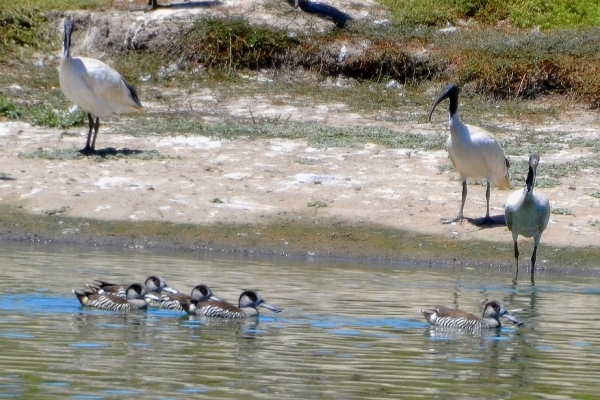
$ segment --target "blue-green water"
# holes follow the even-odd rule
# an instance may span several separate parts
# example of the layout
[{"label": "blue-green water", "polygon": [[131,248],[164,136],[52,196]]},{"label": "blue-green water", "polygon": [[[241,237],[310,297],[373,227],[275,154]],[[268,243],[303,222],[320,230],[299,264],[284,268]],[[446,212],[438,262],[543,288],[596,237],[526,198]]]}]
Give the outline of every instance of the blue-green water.
[{"label": "blue-green water", "polygon": [[[597,398],[600,378],[600,320],[600,279],[594,276],[538,274],[534,286],[525,272],[515,283],[512,269],[453,267],[431,269],[424,265],[357,264],[338,262],[263,260],[130,250],[119,251],[72,247],[1,244],[0,255],[0,398],[61,398],[90,399],[141,398],[147,399],[214,398],[382,399],[387,398]],[[81,308],[72,291],[97,278],[126,283],[144,280],[150,274],[161,274],[171,286],[187,292],[198,283],[207,283],[217,296],[235,301],[242,289],[257,288],[266,301],[285,310],[278,315],[263,309],[259,318],[241,322],[212,321],[159,310],[124,315]],[[486,300],[499,300],[526,324],[519,328],[507,322],[501,331],[480,335],[458,334],[430,328],[417,310],[440,304],[479,313]]]}]

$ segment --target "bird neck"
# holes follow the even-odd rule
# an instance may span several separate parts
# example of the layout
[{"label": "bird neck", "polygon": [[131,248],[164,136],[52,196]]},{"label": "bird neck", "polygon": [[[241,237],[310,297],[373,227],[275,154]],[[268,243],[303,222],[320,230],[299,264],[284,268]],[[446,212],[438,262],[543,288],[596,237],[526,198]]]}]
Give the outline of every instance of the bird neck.
[{"label": "bird neck", "polygon": [[256,316],[259,314],[258,310],[252,307],[240,307],[239,309],[239,313],[245,317],[251,317]]},{"label": "bird neck", "polygon": [[450,92],[448,97],[449,101],[449,110],[450,118],[451,118],[455,115],[457,115],[458,107],[458,90],[454,90]]},{"label": "bird neck", "polygon": [[529,167],[529,171],[526,180],[526,187],[527,193],[531,193],[533,190],[535,183],[536,172],[534,168],[530,165]]},{"label": "bird neck", "polygon": [[70,50],[71,44],[71,37],[73,29],[73,24],[71,23],[66,23],[64,27],[65,31],[64,32],[63,55],[63,58],[71,58]]},{"label": "bird neck", "polygon": [[449,118],[449,123],[450,133],[463,137],[463,140],[470,140],[470,135],[468,127],[461,121],[457,112],[453,113],[455,114],[450,113]]}]

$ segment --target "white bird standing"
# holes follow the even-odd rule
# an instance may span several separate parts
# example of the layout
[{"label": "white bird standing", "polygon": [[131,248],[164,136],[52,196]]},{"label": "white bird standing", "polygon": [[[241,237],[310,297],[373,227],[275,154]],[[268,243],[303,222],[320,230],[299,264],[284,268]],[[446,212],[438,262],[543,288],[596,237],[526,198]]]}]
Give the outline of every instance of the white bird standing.
[{"label": "white bird standing", "polygon": [[534,238],[534,249],[531,258],[531,273],[533,278],[535,266],[537,249],[541,239],[542,234],[548,225],[551,210],[548,198],[544,195],[540,193],[534,193],[533,190],[535,184],[536,172],[540,157],[536,154],[531,154],[529,158],[529,171],[526,180],[526,185],[525,189],[513,192],[509,197],[505,206],[505,218],[508,229],[512,232],[512,237],[514,244],[514,254],[516,261],[517,273],[519,253],[517,242],[518,235]]},{"label": "white bird standing", "polygon": [[143,107],[134,88],[115,70],[99,60],[82,57],[70,57],[71,37],[74,26],[72,19],[67,17],[64,23],[64,44],[60,67],[60,85],[63,92],[68,99],[84,110],[87,114],[89,122],[89,130],[86,145],[81,153],[88,154],[95,154],[95,143],[99,127],[99,118],[122,113],[136,111],[143,111]]},{"label": "white bird standing", "polygon": [[451,161],[454,167],[459,173],[463,185],[462,194],[462,200],[459,212],[456,218],[443,220],[444,224],[457,221],[462,222],[464,206],[467,194],[467,180],[472,181],[486,179],[487,183],[486,198],[487,203],[486,216],[483,222],[488,224],[492,222],[489,213],[490,184],[505,189],[509,188],[508,170],[509,163],[500,145],[490,133],[480,127],[463,124],[460,120],[458,114],[458,100],[459,88],[453,84],[449,84],[433,104],[429,114],[429,121],[434,110],[441,101],[449,98],[449,123],[450,135],[447,141],[447,150]]}]

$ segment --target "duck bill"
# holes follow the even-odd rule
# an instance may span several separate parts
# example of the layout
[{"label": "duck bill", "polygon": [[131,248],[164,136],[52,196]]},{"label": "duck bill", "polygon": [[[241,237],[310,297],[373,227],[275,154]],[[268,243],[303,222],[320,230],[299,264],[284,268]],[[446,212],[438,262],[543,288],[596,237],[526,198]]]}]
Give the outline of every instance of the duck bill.
[{"label": "duck bill", "polygon": [[520,321],[516,318],[507,312],[502,316],[515,324],[519,326],[523,325],[524,323]]},{"label": "duck bill", "polygon": [[280,309],[274,306],[264,302],[262,302],[258,305],[260,306],[270,310],[275,313],[278,313],[282,311],[282,309]]},{"label": "duck bill", "polygon": [[429,123],[431,121],[431,117],[436,107],[444,100],[450,98],[451,92],[453,92],[456,88],[454,85],[450,84],[446,86],[441,94],[433,104],[431,107],[428,118]]},{"label": "duck bill", "polygon": [[214,301],[224,301],[224,300],[214,295],[211,295],[209,298],[209,300]]},{"label": "duck bill", "polygon": [[167,286],[162,289],[162,291],[165,291],[169,293],[175,294],[179,293],[178,291],[172,288]]},{"label": "duck bill", "polygon": [[162,298],[157,296],[153,294],[147,293],[148,294],[144,295],[144,299],[148,299],[160,302],[164,301],[163,300]]}]

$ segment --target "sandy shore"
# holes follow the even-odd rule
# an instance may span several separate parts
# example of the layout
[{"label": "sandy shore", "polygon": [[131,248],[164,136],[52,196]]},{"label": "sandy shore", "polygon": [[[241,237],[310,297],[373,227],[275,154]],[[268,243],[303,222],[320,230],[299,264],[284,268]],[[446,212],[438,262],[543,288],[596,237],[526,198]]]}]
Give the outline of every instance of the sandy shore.
[{"label": "sandy shore", "polygon": [[[154,160],[109,158],[99,162],[91,158],[68,160],[25,159],[18,156],[41,148],[81,148],[84,136],[63,136],[56,130],[36,128],[20,122],[5,122],[0,125],[0,156],[4,176],[0,186],[0,201],[3,211],[2,238],[30,238],[132,245],[270,252],[297,255],[431,260],[512,263],[511,235],[503,224],[481,227],[469,221],[459,224],[443,225],[440,218],[456,215],[460,201],[460,185],[455,172],[439,172],[438,165],[447,162],[446,151],[411,152],[369,145],[359,148],[311,148],[302,140],[216,141],[201,137],[169,137],[141,139],[115,135],[100,135],[98,148],[102,150],[108,141],[113,148],[157,151],[162,158]],[[540,189],[549,196],[554,207],[568,206],[577,211],[572,215],[553,215],[538,254],[541,266],[556,266],[576,263],[593,264],[600,237],[600,229],[588,222],[600,215],[599,200],[587,194],[597,186],[597,172],[581,173],[550,189]],[[474,220],[485,213],[485,186],[471,185],[464,214]],[[491,214],[502,220],[504,202],[511,191],[493,190],[491,198]],[[531,240],[523,239],[519,242],[524,257],[528,258],[532,247]],[[567,253],[580,255],[578,260],[556,255],[571,247]],[[190,229],[190,237],[181,232]]]}]

